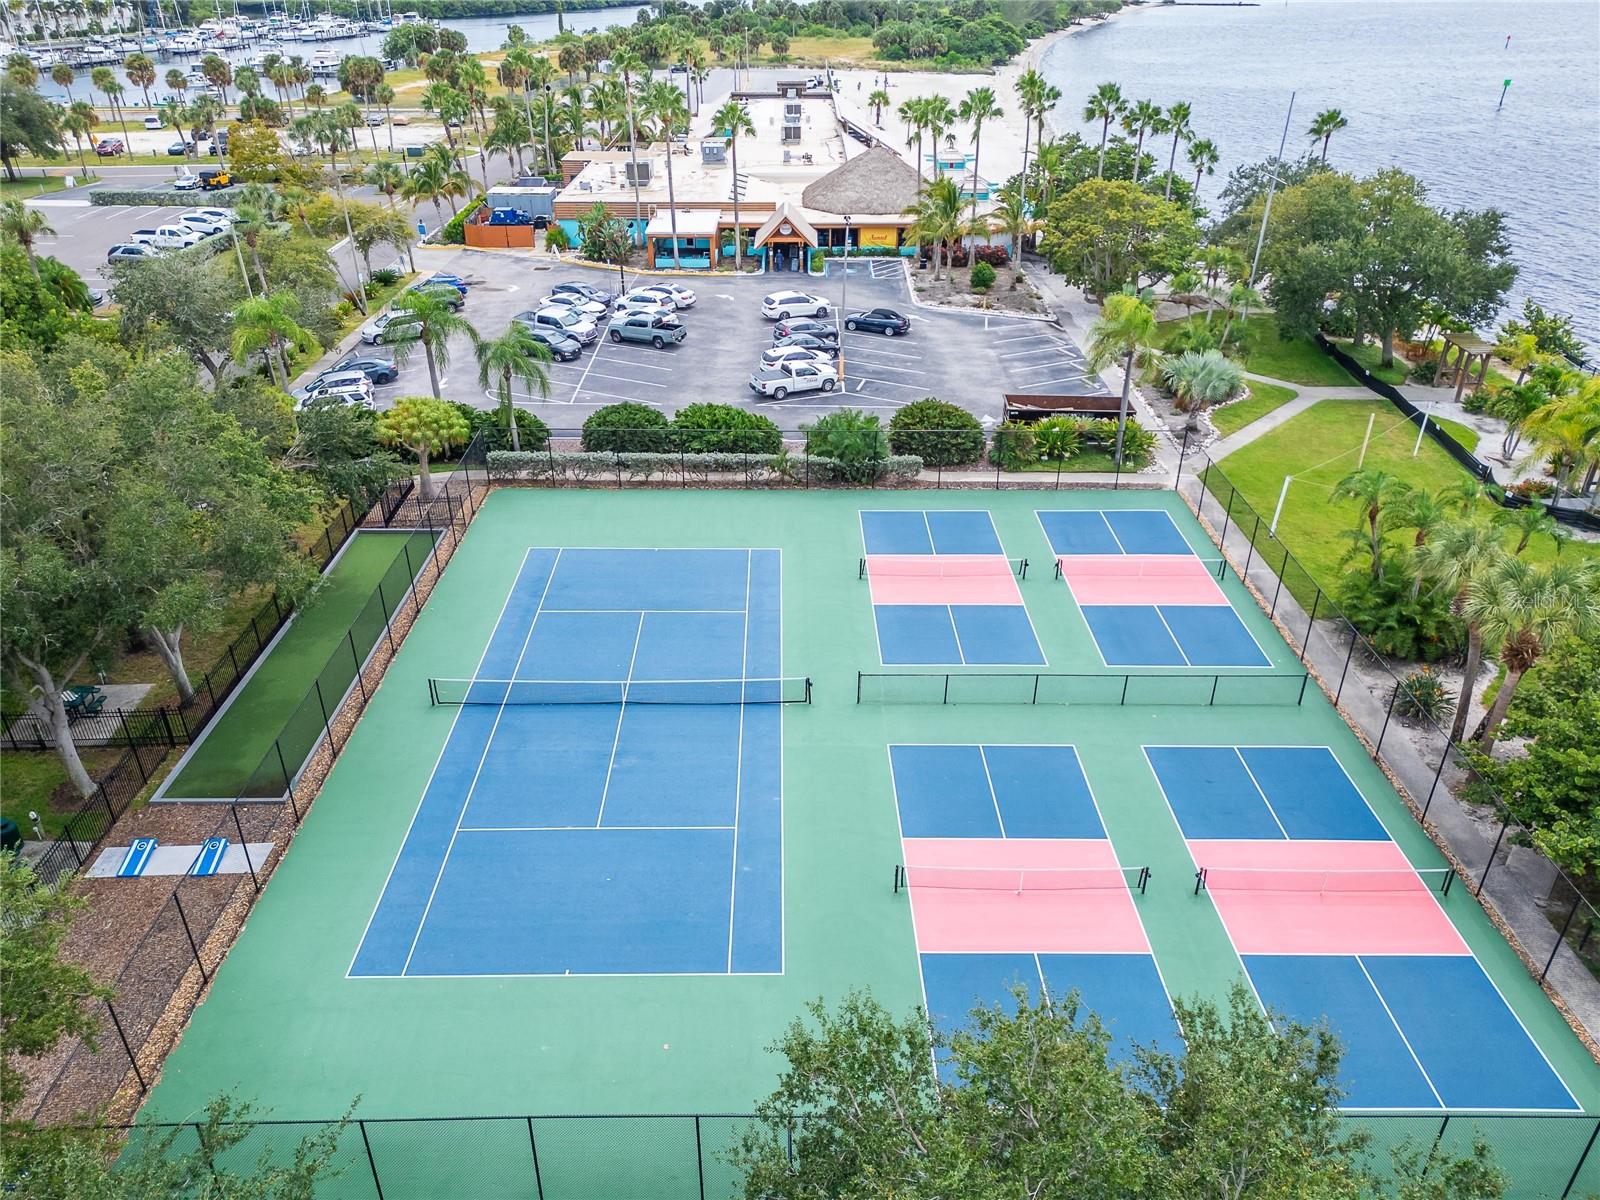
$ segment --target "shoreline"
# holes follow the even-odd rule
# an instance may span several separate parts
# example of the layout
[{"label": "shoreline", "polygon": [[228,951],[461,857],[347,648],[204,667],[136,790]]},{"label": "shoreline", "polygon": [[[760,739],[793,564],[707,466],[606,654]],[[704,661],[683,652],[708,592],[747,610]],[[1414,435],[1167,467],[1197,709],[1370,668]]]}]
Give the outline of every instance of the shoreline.
[{"label": "shoreline", "polygon": [[[1016,80],[1030,69],[1038,69],[1048,51],[1061,42],[1130,15],[1159,9],[1164,6],[1148,3],[1123,9],[1103,19],[1056,30],[1031,41],[1015,59],[985,74],[885,71],[860,68],[834,68],[834,73],[840,80],[839,97],[859,109],[866,109],[865,98],[877,85],[889,94],[891,103],[884,108],[882,124],[877,126],[892,143],[904,147],[904,128],[893,115],[897,105],[913,97],[943,95],[955,107],[973,87],[990,86],[1005,115],[983,127],[978,166],[984,178],[998,185],[1021,170],[1025,136],[1014,86]],[[970,153],[974,150],[969,128],[963,124],[955,128],[956,146]],[[1053,112],[1046,114],[1046,127],[1053,136],[1061,132]],[[1081,105],[1083,98],[1064,94],[1061,104]],[[906,156],[915,163],[916,144],[914,137]],[[1028,136],[1029,158],[1036,142]],[[1085,96],[1093,84],[1084,85]]]}]

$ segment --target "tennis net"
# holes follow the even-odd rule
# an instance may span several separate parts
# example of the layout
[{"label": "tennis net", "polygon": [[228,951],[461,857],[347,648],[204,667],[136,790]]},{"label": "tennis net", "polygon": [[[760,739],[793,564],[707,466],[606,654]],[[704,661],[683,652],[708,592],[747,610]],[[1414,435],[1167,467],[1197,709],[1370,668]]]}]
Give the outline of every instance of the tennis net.
[{"label": "tennis net", "polygon": [[897,865],[894,874],[894,891],[917,889],[959,890],[1018,894],[1041,892],[1100,890],[1133,890],[1144,894],[1150,875],[1149,867],[1093,867],[1035,868]]},{"label": "tennis net", "polygon": [[1057,580],[1065,576],[1073,578],[1192,578],[1202,570],[1213,578],[1224,578],[1227,561],[1221,558],[1203,558],[1191,555],[1144,556],[1089,555],[1058,557],[1055,570]]},{"label": "tennis net", "polygon": [[1425,889],[1448,895],[1455,873],[1449,868],[1414,869],[1409,867],[1309,869],[1297,868],[1203,867],[1196,872],[1195,891],[1229,892],[1252,891],[1282,893],[1403,894]]},{"label": "tennis net", "polygon": [[900,555],[863,557],[859,560],[858,579],[870,577],[878,578],[897,577],[922,578],[975,578],[1013,576],[1024,580],[1027,576],[1029,560],[1025,558],[1010,559],[999,555]]},{"label": "tennis net", "polygon": [[496,679],[430,678],[428,682],[430,702],[434,706],[479,705],[580,705],[589,704],[718,705],[811,703],[812,681],[807,677],[769,677],[736,679],[610,680]]}]

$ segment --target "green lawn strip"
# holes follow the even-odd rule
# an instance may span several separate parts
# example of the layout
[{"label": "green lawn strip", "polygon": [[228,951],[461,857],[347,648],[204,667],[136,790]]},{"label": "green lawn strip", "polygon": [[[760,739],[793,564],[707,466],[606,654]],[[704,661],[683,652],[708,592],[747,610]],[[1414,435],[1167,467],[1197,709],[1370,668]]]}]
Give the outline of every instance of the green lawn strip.
[{"label": "green lawn strip", "polygon": [[[1349,544],[1344,532],[1355,529],[1358,515],[1353,502],[1330,503],[1330,493],[1339,480],[1355,470],[1369,416],[1377,416],[1364,467],[1389,473],[1416,488],[1436,491],[1463,478],[1464,470],[1440,447],[1425,436],[1416,457],[1412,457],[1417,427],[1383,400],[1339,399],[1322,401],[1225,457],[1218,466],[1263,521],[1256,545],[1276,565],[1285,545],[1323,589],[1336,590]],[[1294,475],[1279,523],[1277,548],[1265,527],[1275,509],[1285,475]],[[1540,537],[1523,554],[1534,562],[1554,557],[1554,542]],[[1298,575],[1286,581],[1302,604],[1308,604],[1314,591]],[[1600,554],[1600,544],[1571,542],[1563,553]],[[1472,440],[1472,431],[1453,422],[1442,422],[1455,438]],[[1501,509],[1487,498],[1479,503],[1479,513],[1485,520]],[[1396,529],[1390,539],[1397,545],[1409,540],[1410,531]],[[1211,489],[1226,501],[1225,490],[1218,482]],[[1507,547],[1515,545],[1515,535],[1507,533]]]},{"label": "green lawn strip", "polygon": [[1382,365],[1382,345],[1367,342],[1358,347],[1347,341],[1341,341],[1335,343],[1374,377],[1381,381],[1397,387],[1408,381],[1408,366],[1404,360],[1397,357],[1391,366]]},{"label": "green lawn strip", "polygon": [[64,178],[57,176],[27,176],[14,180],[0,180],[0,199],[22,199],[61,190],[65,185]]},{"label": "green lawn strip", "polygon": [[[1353,378],[1332,358],[1307,337],[1282,338],[1272,315],[1253,316],[1245,321],[1236,321],[1229,333],[1229,354],[1242,355],[1242,363],[1249,372],[1304,386],[1358,386]],[[1204,328],[1205,318],[1196,316],[1174,321],[1161,322],[1160,327],[1169,339],[1186,322]],[[1220,337],[1224,320],[1213,313],[1210,330],[1213,337]]]},{"label": "green lawn strip", "polygon": [[[28,816],[29,811],[37,812],[44,835],[52,838],[61,832],[67,820],[84,805],[84,800],[70,784],[65,767],[54,751],[8,751],[0,753],[0,816],[14,820],[26,838],[33,838],[33,823]],[[92,778],[115,764],[126,752],[123,748],[101,747],[82,747],[79,755]]]},{"label": "green lawn strip", "polygon": [[1225,438],[1297,397],[1298,393],[1290,388],[1251,380],[1246,394],[1243,398],[1211,411],[1210,420],[1214,426]]},{"label": "green lawn strip", "polygon": [[[1103,450],[1087,449],[1080,451],[1064,463],[1048,462],[1038,462],[1022,469],[1028,472],[1053,475],[1059,472],[1064,474],[1102,472],[1116,472],[1116,466],[1112,452]],[[1131,457],[1126,459],[1123,465],[1123,472],[1140,470],[1146,465],[1148,461],[1135,461]]]},{"label": "green lawn strip", "polygon": [[[226,711],[213,722],[165,794],[173,798],[232,798],[245,786],[328,661],[381,578],[409,541],[414,561],[421,565],[420,550],[425,552],[427,535],[406,536],[386,533],[358,533],[352,539],[328,574],[316,597],[295,614],[283,636],[260,663]],[[300,764],[288,763],[291,772]],[[339,697],[326,697],[332,705]]]}]

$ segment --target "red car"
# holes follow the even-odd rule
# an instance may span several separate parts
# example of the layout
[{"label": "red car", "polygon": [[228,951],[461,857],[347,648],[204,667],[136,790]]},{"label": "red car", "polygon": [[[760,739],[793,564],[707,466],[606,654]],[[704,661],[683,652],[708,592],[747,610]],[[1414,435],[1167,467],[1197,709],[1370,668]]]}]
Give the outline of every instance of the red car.
[{"label": "red car", "polygon": [[97,156],[104,157],[115,157],[125,153],[125,145],[121,139],[113,138],[104,138],[96,143],[94,150]]}]

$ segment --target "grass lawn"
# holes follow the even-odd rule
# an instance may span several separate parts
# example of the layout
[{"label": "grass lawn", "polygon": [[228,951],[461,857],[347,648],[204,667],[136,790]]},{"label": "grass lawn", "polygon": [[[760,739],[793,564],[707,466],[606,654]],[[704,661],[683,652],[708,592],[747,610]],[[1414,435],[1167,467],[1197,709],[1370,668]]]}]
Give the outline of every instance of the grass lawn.
[{"label": "grass lawn", "polygon": [[1346,341],[1340,341],[1339,346],[1353,358],[1373,376],[1381,381],[1397,387],[1407,382],[1408,367],[1404,360],[1397,356],[1393,366],[1382,366],[1382,350],[1381,345],[1369,342],[1357,347]]},{"label": "grass lawn", "polygon": [[59,176],[25,176],[15,180],[0,180],[0,199],[23,199],[61,190],[65,186],[64,179]]},{"label": "grass lawn", "polygon": [[[82,806],[83,799],[69,781],[65,767],[53,751],[7,751],[0,754],[0,814],[16,822],[26,838],[33,839],[33,826],[27,815],[31,810],[38,813],[44,834],[52,839],[61,832],[68,818]],[[79,751],[85,767],[93,777],[113,765],[127,752],[119,747],[85,747]]]},{"label": "grass lawn", "polygon": [[[1356,527],[1358,515],[1354,502],[1330,502],[1330,494],[1337,482],[1355,469],[1369,415],[1377,416],[1364,467],[1383,470],[1416,488],[1436,490],[1463,479],[1464,471],[1438,446],[1425,437],[1417,457],[1412,457],[1416,428],[1384,401],[1324,400],[1221,460],[1221,469],[1265,522],[1274,510],[1286,473],[1294,476],[1278,527],[1278,536],[1323,588],[1333,590],[1345,568],[1340,564],[1350,544],[1343,533]],[[1552,540],[1539,537],[1523,554],[1530,561],[1548,561],[1555,556]],[[1600,556],[1600,544],[1574,541],[1567,543],[1562,553]],[[1503,510],[1485,498],[1478,507],[1484,520]],[[1395,529],[1390,538],[1396,545],[1409,539],[1409,530]],[[1507,533],[1506,546],[1515,545],[1515,535]]]},{"label": "grass lawn", "polygon": [[[335,565],[329,570],[317,595],[297,612],[278,644],[262,659],[226,710],[213,721],[168,790],[169,796],[188,798],[232,798],[242,790],[290,720],[384,576],[406,545],[418,566],[431,540],[428,534],[365,533],[353,536]],[[337,703],[338,697],[325,697],[330,705]],[[301,764],[288,763],[291,772]]]},{"label": "grass lawn", "polygon": [[1250,380],[1246,396],[1223,407],[1212,410],[1209,415],[1213,425],[1225,438],[1297,397],[1298,393],[1289,388]]},{"label": "grass lawn", "polygon": [[[1357,386],[1351,376],[1309,338],[1299,337],[1285,340],[1280,335],[1272,315],[1261,315],[1236,323],[1229,336],[1231,349],[1242,347],[1244,365],[1250,372],[1305,386]],[[1186,322],[1204,326],[1204,316],[1197,316],[1160,323],[1160,328],[1170,335]],[[1214,313],[1211,326],[1213,334],[1220,334],[1222,322]],[[1243,333],[1236,332],[1242,324]]]},{"label": "grass lawn", "polygon": [[[1061,474],[1102,472],[1115,473],[1116,467],[1112,452],[1107,450],[1083,449],[1064,464],[1053,462],[1039,462],[1023,469],[1028,472],[1046,474]],[[1124,472],[1137,471],[1148,465],[1148,460],[1135,460],[1129,456],[1123,466]]]}]

